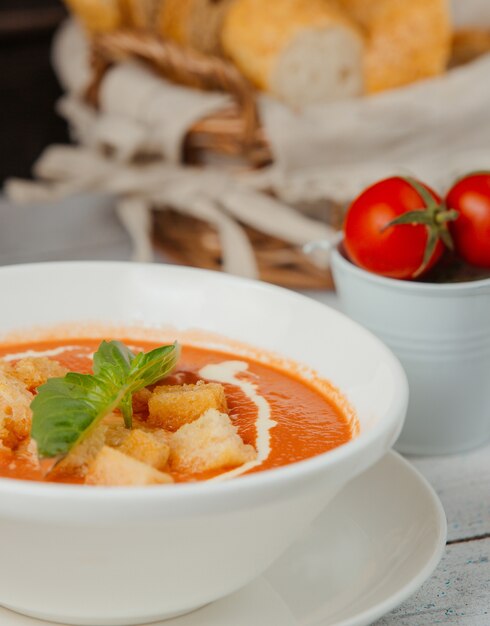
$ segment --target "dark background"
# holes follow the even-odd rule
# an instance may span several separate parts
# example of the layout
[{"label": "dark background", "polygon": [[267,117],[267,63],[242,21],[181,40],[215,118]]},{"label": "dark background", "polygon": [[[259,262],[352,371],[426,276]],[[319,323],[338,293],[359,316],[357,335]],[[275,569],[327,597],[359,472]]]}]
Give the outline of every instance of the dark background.
[{"label": "dark background", "polygon": [[55,102],[62,93],[50,65],[50,47],[53,34],[65,15],[65,10],[60,0],[0,0],[0,184],[9,176],[30,176],[32,164],[49,143],[68,141],[67,127],[63,121],[55,112]]}]

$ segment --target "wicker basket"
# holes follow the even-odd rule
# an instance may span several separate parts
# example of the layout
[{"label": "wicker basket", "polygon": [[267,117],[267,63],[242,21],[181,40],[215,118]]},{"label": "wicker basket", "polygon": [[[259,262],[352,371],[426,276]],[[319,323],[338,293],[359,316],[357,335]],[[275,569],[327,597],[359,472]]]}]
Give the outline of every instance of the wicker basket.
[{"label": "wicker basket", "polygon": [[[96,107],[98,103],[99,87],[105,73],[112,64],[130,58],[141,60],[167,79],[179,84],[204,90],[219,90],[233,95],[233,105],[196,123],[187,133],[183,154],[183,162],[195,165],[204,163],[211,155],[229,158],[249,168],[260,168],[272,162],[272,156],[259,119],[254,89],[232,64],[220,58],[209,57],[162,40],[149,33],[122,31],[94,37],[92,43],[93,79],[86,93],[87,100]],[[217,232],[205,222],[180,214],[170,208],[154,212],[154,243],[176,262],[210,269],[221,269],[221,252]],[[286,242],[267,235],[242,224],[254,249],[261,279],[294,289],[332,289],[331,273],[318,267],[298,248]],[[342,210],[338,207],[328,205],[315,212],[340,227]]]},{"label": "wicker basket", "polygon": [[113,64],[128,58],[139,59],[165,78],[178,84],[203,90],[221,91],[233,95],[233,105],[196,123],[189,131],[185,143],[185,161],[192,163],[199,163],[204,152],[245,159],[251,167],[261,167],[271,162],[272,156],[259,119],[254,88],[232,64],[221,58],[208,56],[163,40],[152,34],[132,31],[120,31],[96,36],[92,39],[93,80],[87,91],[87,99],[97,107],[99,85],[107,69]]},{"label": "wicker basket", "polygon": [[[96,36],[92,40],[94,77],[86,95],[90,102],[96,106],[99,84],[105,72],[112,64],[127,58],[135,58],[146,63],[156,72],[178,84],[205,90],[219,90],[233,95],[234,104],[228,108],[200,120],[189,131],[185,143],[184,160],[190,163],[201,163],[204,155],[214,154],[243,159],[254,169],[272,163],[272,154],[258,115],[254,88],[233,64],[222,58],[207,56],[190,49],[185,49],[170,41],[165,41],[150,33],[130,31],[120,31]],[[490,31],[470,29],[456,32],[454,36],[452,56],[449,64],[451,68],[473,60],[477,57],[490,51]]]},{"label": "wicker basket", "polygon": [[[207,56],[160,39],[151,33],[120,31],[94,37],[92,42],[94,75],[86,97],[93,105],[97,106],[99,86],[104,74],[111,65],[127,58],[134,58],[145,63],[162,76],[178,84],[205,90],[218,90],[231,94],[234,102],[227,108],[201,120],[188,131],[184,146],[183,161],[189,164],[199,164],[209,161],[210,155],[231,158],[234,164],[238,161],[249,168],[260,168],[272,162],[272,154],[258,115],[255,90],[233,65],[224,59]],[[155,212],[154,242],[178,262],[207,268],[220,269],[221,255],[217,234],[210,226],[193,218],[180,215],[170,209]],[[300,250],[283,241],[275,239],[244,226],[255,251],[260,273],[262,279],[293,288],[330,288],[332,284],[328,274],[311,263]],[[452,66],[465,62],[490,49],[490,36],[468,31],[455,37]],[[327,207],[312,215],[337,228],[341,227],[343,207]]]},{"label": "wicker basket", "polygon": [[[215,270],[221,270],[221,250],[217,232],[205,222],[169,209],[164,209],[154,213],[154,244],[176,263]],[[330,272],[315,266],[300,250],[281,240],[264,234],[250,227],[244,225],[243,227],[254,249],[261,279],[276,284],[292,289],[306,289],[317,290],[334,288]]]}]

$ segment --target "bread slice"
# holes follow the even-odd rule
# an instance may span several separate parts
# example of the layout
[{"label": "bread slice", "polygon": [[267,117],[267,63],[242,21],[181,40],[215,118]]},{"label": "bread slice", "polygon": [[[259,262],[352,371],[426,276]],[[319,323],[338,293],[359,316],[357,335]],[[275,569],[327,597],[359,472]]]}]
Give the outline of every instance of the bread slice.
[{"label": "bread slice", "polygon": [[367,93],[373,93],[406,85],[422,79],[428,78],[442,74],[447,67],[451,52],[452,30],[448,0],[377,0],[371,3],[364,0],[339,0],[341,6],[364,29],[366,38],[366,51],[364,63],[364,80]]},{"label": "bread slice", "polygon": [[362,70],[363,39],[357,26],[336,7],[335,3],[328,0],[246,0],[236,0],[231,6],[224,20],[222,35],[222,44],[226,53],[250,81],[259,88],[270,92],[294,107],[346,98],[362,94],[363,88]]},{"label": "bread slice", "polygon": [[221,42],[220,37],[223,21],[231,4],[236,0],[165,0],[162,5],[158,19],[158,32],[165,38],[172,40],[181,45],[192,48],[206,54],[217,55],[221,54]]}]

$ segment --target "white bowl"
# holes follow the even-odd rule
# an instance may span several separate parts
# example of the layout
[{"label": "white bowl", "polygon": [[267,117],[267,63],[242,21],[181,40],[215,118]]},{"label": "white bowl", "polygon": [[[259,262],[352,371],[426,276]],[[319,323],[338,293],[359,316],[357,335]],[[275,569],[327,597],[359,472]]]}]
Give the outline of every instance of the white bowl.
[{"label": "white bowl", "polygon": [[279,353],[313,367],[341,389],[357,411],[361,432],[355,440],[310,460],[224,482],[143,488],[101,488],[33,483],[0,478],[0,604],[31,616],[71,624],[96,626],[141,624],[187,612],[236,590],[259,575],[288,548],[333,497],[350,480],[382,457],[399,434],[407,406],[407,382],[400,364],[380,341],[344,316],[306,298],[281,289],[212,272],[163,266],[116,263],[71,263],[16,266],[0,269],[0,332],[25,327],[91,320],[115,324],[174,325],[181,329],[197,327]]},{"label": "white bowl", "polygon": [[399,358],[407,373],[410,389],[410,400],[406,422],[396,446],[401,452],[417,454],[444,454],[464,451],[485,443],[490,437],[490,279],[450,284],[436,284],[397,280],[376,275],[357,267],[337,249],[332,252],[332,267],[336,286],[344,311],[383,340]]}]

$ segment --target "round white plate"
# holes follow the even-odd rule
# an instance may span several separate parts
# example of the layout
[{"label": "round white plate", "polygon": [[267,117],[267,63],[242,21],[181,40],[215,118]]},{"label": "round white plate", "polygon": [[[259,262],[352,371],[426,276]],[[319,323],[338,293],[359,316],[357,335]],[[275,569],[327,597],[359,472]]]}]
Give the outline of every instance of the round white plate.
[{"label": "round white plate", "polygon": [[[397,606],[417,590],[432,573],[442,556],[446,539],[446,518],[438,498],[424,478],[407,462],[391,451],[380,462],[349,484],[314,523],[307,534],[288,551],[265,575],[238,592],[189,615],[160,623],[165,626],[311,626],[366,626]],[[4,626],[48,626],[46,622],[31,619],[0,608],[0,623]]]}]

